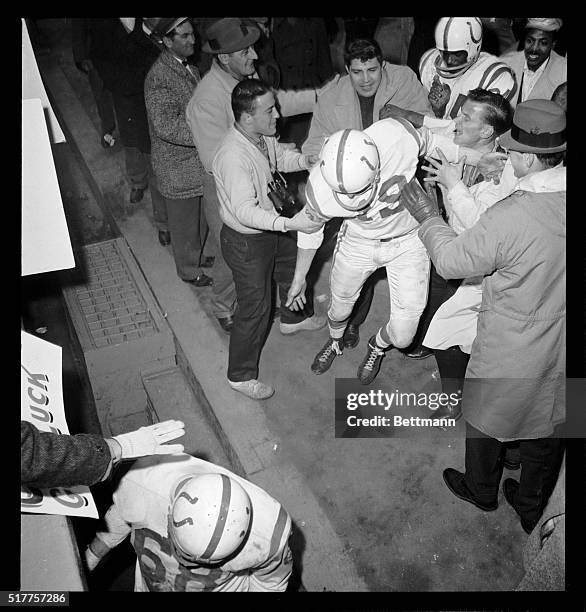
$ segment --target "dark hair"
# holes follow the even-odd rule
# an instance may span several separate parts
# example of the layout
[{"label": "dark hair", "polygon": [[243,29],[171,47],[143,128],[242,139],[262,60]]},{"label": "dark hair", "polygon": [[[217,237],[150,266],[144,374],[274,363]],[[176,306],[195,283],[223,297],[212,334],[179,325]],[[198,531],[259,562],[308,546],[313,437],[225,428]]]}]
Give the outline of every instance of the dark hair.
[{"label": "dark hair", "polygon": [[499,136],[511,129],[513,117],[513,110],[509,102],[500,94],[479,88],[468,91],[467,99],[485,105],[484,117],[486,122],[494,128],[495,136]]},{"label": "dark hair", "polygon": [[344,60],[345,66],[349,67],[351,63],[354,59],[358,59],[362,62],[365,62],[371,59],[376,58],[382,66],[383,58],[381,49],[379,45],[375,40],[369,39],[355,39],[348,43],[345,49],[344,56]]},{"label": "dark hair", "polygon": [[254,113],[256,99],[272,90],[270,86],[265,82],[259,79],[244,79],[237,84],[232,91],[231,100],[231,105],[236,122],[240,120],[242,113],[246,112],[250,114]]},{"label": "dark hair", "polygon": [[560,152],[550,153],[536,153],[537,158],[545,167],[550,168],[554,167],[564,160],[565,154],[565,150]]}]

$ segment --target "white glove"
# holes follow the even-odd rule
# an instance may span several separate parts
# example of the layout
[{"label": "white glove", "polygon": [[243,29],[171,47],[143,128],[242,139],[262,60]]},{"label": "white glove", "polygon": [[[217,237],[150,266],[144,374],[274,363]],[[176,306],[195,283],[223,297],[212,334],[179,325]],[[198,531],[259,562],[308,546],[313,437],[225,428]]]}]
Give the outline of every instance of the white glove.
[{"label": "white glove", "polygon": [[85,561],[88,571],[93,571],[100,561],[100,558],[94,554],[88,546],[85,550],[84,557]]},{"label": "white glove", "polygon": [[121,448],[121,459],[133,458],[157,454],[173,454],[183,452],[184,448],[183,444],[168,445],[164,445],[165,442],[175,439],[184,435],[184,422],[173,420],[167,420],[153,425],[139,428],[138,430],[116,436],[113,439],[117,441]]}]

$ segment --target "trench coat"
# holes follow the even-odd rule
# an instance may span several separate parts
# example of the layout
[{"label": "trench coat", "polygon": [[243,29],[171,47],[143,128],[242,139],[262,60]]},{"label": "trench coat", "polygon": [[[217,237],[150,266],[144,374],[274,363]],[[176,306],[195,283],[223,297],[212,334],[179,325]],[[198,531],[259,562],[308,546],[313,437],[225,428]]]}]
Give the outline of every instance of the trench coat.
[{"label": "trench coat", "polygon": [[447,279],[484,275],[482,301],[479,313],[477,335],[472,345],[463,394],[463,415],[471,425],[485,434],[501,441],[543,438],[551,435],[555,426],[565,419],[565,169],[560,166],[536,173],[534,183],[546,183],[549,176],[563,191],[537,192],[518,190],[482,214],[477,224],[458,235],[438,217],[423,222],[419,233],[440,275]]}]

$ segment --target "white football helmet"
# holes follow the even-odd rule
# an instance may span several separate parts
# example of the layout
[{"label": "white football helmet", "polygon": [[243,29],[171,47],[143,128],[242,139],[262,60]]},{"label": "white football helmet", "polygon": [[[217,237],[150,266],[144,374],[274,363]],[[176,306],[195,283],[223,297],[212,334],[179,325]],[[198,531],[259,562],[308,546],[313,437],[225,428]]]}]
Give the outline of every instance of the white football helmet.
[{"label": "white football helmet", "polygon": [[172,498],[169,516],[169,535],[178,556],[187,563],[208,564],[217,564],[234,553],[243,542],[248,532],[252,516],[252,508],[250,498],[242,486],[234,479],[220,473],[211,473],[186,478],[178,484]]},{"label": "white football helmet", "polygon": [[453,52],[465,50],[468,58],[464,64],[454,67],[446,67],[442,59],[435,67],[439,75],[445,78],[454,78],[464,73],[478,59],[481,50],[483,30],[481,20],[477,17],[442,17],[436,25],[435,36],[436,48],[440,51],[446,51]]},{"label": "white football helmet", "polygon": [[352,210],[365,206],[364,202],[375,188],[378,179],[380,164],[378,149],[370,137],[362,131],[353,129],[347,129],[336,132],[327,138],[321,149],[319,167],[323,178],[343,207]]}]

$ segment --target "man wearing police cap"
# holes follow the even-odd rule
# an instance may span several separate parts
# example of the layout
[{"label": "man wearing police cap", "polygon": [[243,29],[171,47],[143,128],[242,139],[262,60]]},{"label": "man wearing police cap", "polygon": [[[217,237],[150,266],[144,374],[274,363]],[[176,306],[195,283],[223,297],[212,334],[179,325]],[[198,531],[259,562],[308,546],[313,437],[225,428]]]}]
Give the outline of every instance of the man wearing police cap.
[{"label": "man wearing police cap", "polygon": [[566,144],[566,116],[561,107],[551,100],[530,100],[519,105],[515,111],[512,129],[500,138],[500,145],[507,150],[518,182],[516,191],[483,213],[475,226],[458,235],[442,220],[435,204],[417,182],[411,181],[403,191],[402,202],[421,225],[419,234],[440,274],[448,279],[484,275],[477,337],[472,347],[463,393],[463,415],[467,423],[465,474],[449,467],[443,473],[444,481],[454,495],[487,512],[498,507],[498,487],[503,468],[503,442],[520,440],[521,482],[506,478],[503,484],[504,497],[520,516],[522,528],[529,534],[537,523],[555,484],[563,452],[562,442],[554,428],[565,420],[565,228],[566,172],[563,161]]}]

